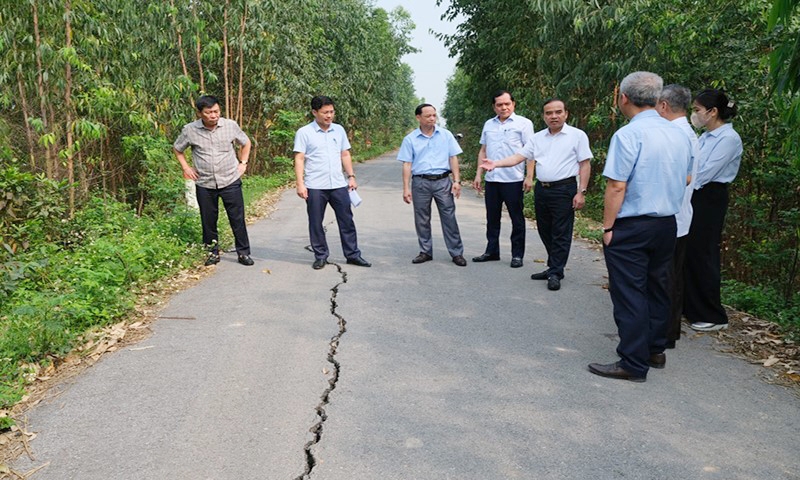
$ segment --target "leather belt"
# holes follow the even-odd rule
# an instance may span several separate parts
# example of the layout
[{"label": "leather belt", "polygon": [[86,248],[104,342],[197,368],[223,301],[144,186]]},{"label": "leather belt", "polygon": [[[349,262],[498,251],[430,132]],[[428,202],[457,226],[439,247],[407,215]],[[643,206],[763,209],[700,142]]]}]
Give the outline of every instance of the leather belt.
[{"label": "leather belt", "polygon": [[444,173],[438,174],[423,174],[411,175],[416,178],[421,178],[427,180],[439,180],[445,178],[449,176],[451,172],[449,171]]},{"label": "leather belt", "polygon": [[570,177],[560,180],[551,182],[547,182],[537,181],[542,187],[547,188],[563,185],[569,184],[571,181],[574,185],[576,182],[576,177]]}]

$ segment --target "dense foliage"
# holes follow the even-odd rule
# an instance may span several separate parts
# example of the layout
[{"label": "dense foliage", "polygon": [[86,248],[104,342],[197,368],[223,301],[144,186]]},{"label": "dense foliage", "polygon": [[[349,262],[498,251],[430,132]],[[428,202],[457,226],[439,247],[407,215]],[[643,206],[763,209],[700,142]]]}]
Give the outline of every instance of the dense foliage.
[{"label": "dense foliage", "polygon": [[[625,74],[639,69],[660,73],[667,83],[680,83],[696,91],[709,87],[724,88],[739,105],[739,114],[733,123],[746,145],[739,176],[732,186],[732,201],[727,220],[723,259],[729,301],[747,300],[748,304],[770,305],[760,310],[770,318],[800,327],[800,159],[798,150],[800,134],[796,120],[787,115],[796,96],[787,90],[774,93],[769,81],[770,55],[776,45],[794,46],[798,38],[796,21],[785,21],[790,2],[781,0],[784,21],[780,28],[768,29],[772,1],[684,0],[601,0],[451,0],[447,15],[466,17],[455,35],[443,36],[453,54],[459,55],[458,71],[450,81],[444,113],[451,127],[468,133],[476,144],[482,122],[493,114],[488,94],[499,87],[514,91],[518,101],[518,112],[525,112],[541,127],[540,104],[545,99],[556,95],[568,101],[572,123],[588,131],[596,155],[592,171],[601,173],[608,140],[624,120],[615,109],[616,87]],[[587,213],[600,217],[602,179],[596,174]]]},{"label": "dense foliage", "polygon": [[254,143],[245,184],[245,198],[286,183],[292,176],[291,146],[295,130],[308,121],[311,96],[325,94],[337,101],[337,121],[348,128],[356,159],[395,145],[413,123],[414,94],[411,69],[399,60],[409,51],[410,15],[400,7],[391,13],[373,7],[369,0],[250,0],[134,2],[119,0],[34,0],[5,3],[0,11],[0,408],[19,398],[26,364],[51,360],[68,351],[87,329],[116,320],[130,310],[137,287],[171,274],[202,257],[194,243],[200,240],[198,215],[182,207],[184,182],[170,146],[182,126],[195,118],[194,99],[206,93],[220,97],[223,116],[237,120]]}]

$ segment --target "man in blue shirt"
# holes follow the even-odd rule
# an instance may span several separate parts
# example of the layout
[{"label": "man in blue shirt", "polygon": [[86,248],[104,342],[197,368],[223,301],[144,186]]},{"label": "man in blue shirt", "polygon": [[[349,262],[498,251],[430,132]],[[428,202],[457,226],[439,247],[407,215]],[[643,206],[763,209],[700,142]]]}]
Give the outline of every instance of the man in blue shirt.
[{"label": "man in blue shirt", "polygon": [[665,362],[666,331],[670,308],[669,277],[676,236],[676,214],[680,209],[692,155],[692,144],[680,128],[658,115],[655,107],[663,86],[663,81],[658,75],[648,72],[633,72],[620,83],[619,109],[631,122],[618,130],[612,138],[603,174],[607,179],[604,203],[603,243],[614,315],[620,339],[617,349],[620,360],[610,364],[591,363],[588,368],[592,373],[602,376],[639,382],[645,382],[649,367],[664,368]]},{"label": "man in blue shirt", "polygon": [[298,196],[306,200],[311,244],[315,258],[312,267],[317,270],[323,268],[327,262],[329,251],[323,226],[324,212],[329,203],[333,209],[337,220],[343,252],[349,264],[365,267],[372,266],[362,256],[357,244],[357,236],[351,206],[349,191],[357,188],[350,152],[351,147],[343,127],[332,122],[335,114],[334,101],[327,96],[315,96],[311,102],[311,110],[315,120],[298,130],[295,136],[294,149],[295,154],[294,161]]},{"label": "man in blue shirt", "polygon": [[459,198],[461,187],[458,155],[463,152],[451,132],[436,125],[437,117],[436,109],[431,104],[421,104],[415,110],[416,118],[420,126],[403,139],[397,159],[403,163],[403,200],[408,204],[413,202],[416,229],[420,248],[420,254],[411,261],[416,264],[432,260],[433,250],[431,232],[431,204],[434,199],[438,209],[446,246],[453,262],[460,267],[468,265],[463,256],[463,246],[455,214],[455,198]]}]

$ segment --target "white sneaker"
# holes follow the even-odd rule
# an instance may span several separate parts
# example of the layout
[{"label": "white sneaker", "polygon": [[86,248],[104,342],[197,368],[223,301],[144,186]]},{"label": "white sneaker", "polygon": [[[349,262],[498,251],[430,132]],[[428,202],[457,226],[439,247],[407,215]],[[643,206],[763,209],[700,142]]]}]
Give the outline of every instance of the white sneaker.
[{"label": "white sneaker", "polygon": [[698,323],[693,323],[689,326],[696,331],[707,332],[714,331],[723,330],[728,328],[728,324],[717,324],[705,322],[696,322]]}]

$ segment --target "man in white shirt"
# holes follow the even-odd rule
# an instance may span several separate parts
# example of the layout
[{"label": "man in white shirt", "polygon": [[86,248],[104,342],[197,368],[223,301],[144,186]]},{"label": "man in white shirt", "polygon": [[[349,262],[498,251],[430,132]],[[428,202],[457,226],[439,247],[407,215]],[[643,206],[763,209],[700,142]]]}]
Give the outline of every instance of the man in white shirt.
[{"label": "man in white shirt", "polygon": [[527,159],[532,160],[534,168],[529,168],[524,183],[526,190],[532,188],[534,170],[537,178],[534,194],[536,221],[540,237],[548,253],[547,270],[531,275],[533,280],[547,280],[548,290],[559,290],[561,285],[571,245],[574,220],[574,211],[583,208],[590,175],[590,160],[592,156],[587,135],[581,130],[566,124],[568,113],[564,100],[553,98],[546,101],[543,106],[543,117],[547,127],[534,135],[531,141],[513,155],[497,161],[486,159],[480,167],[487,170],[518,164]]},{"label": "man in white shirt", "polygon": [[[487,243],[484,254],[473,258],[473,262],[500,261],[499,239],[501,228],[502,206],[506,205],[512,223],[511,240],[511,268],[522,267],[525,248],[525,220],[523,206],[525,166],[522,162],[514,166],[499,168],[485,174],[486,237]],[[515,102],[510,92],[503,90],[499,90],[493,94],[493,108],[497,115],[485,122],[480,140],[481,146],[478,156],[479,166],[485,158],[504,158],[513,154],[529,142],[534,133],[533,124],[529,119],[515,114]],[[481,170],[479,167],[472,186],[477,190],[481,190]]]},{"label": "man in white shirt", "polygon": [[687,109],[692,99],[690,90],[677,84],[671,84],[663,88],[656,107],[659,115],[677,125],[685,132],[692,144],[692,163],[691,174],[686,187],[680,210],[676,215],[677,229],[677,237],[673,259],[672,283],[671,288],[671,310],[667,333],[667,343],[666,348],[674,348],[676,342],[680,337],[685,283],[683,279],[684,271],[683,267],[686,255],[686,235],[688,234],[693,212],[691,202],[692,194],[695,187],[699,148],[697,135],[687,120]]}]

